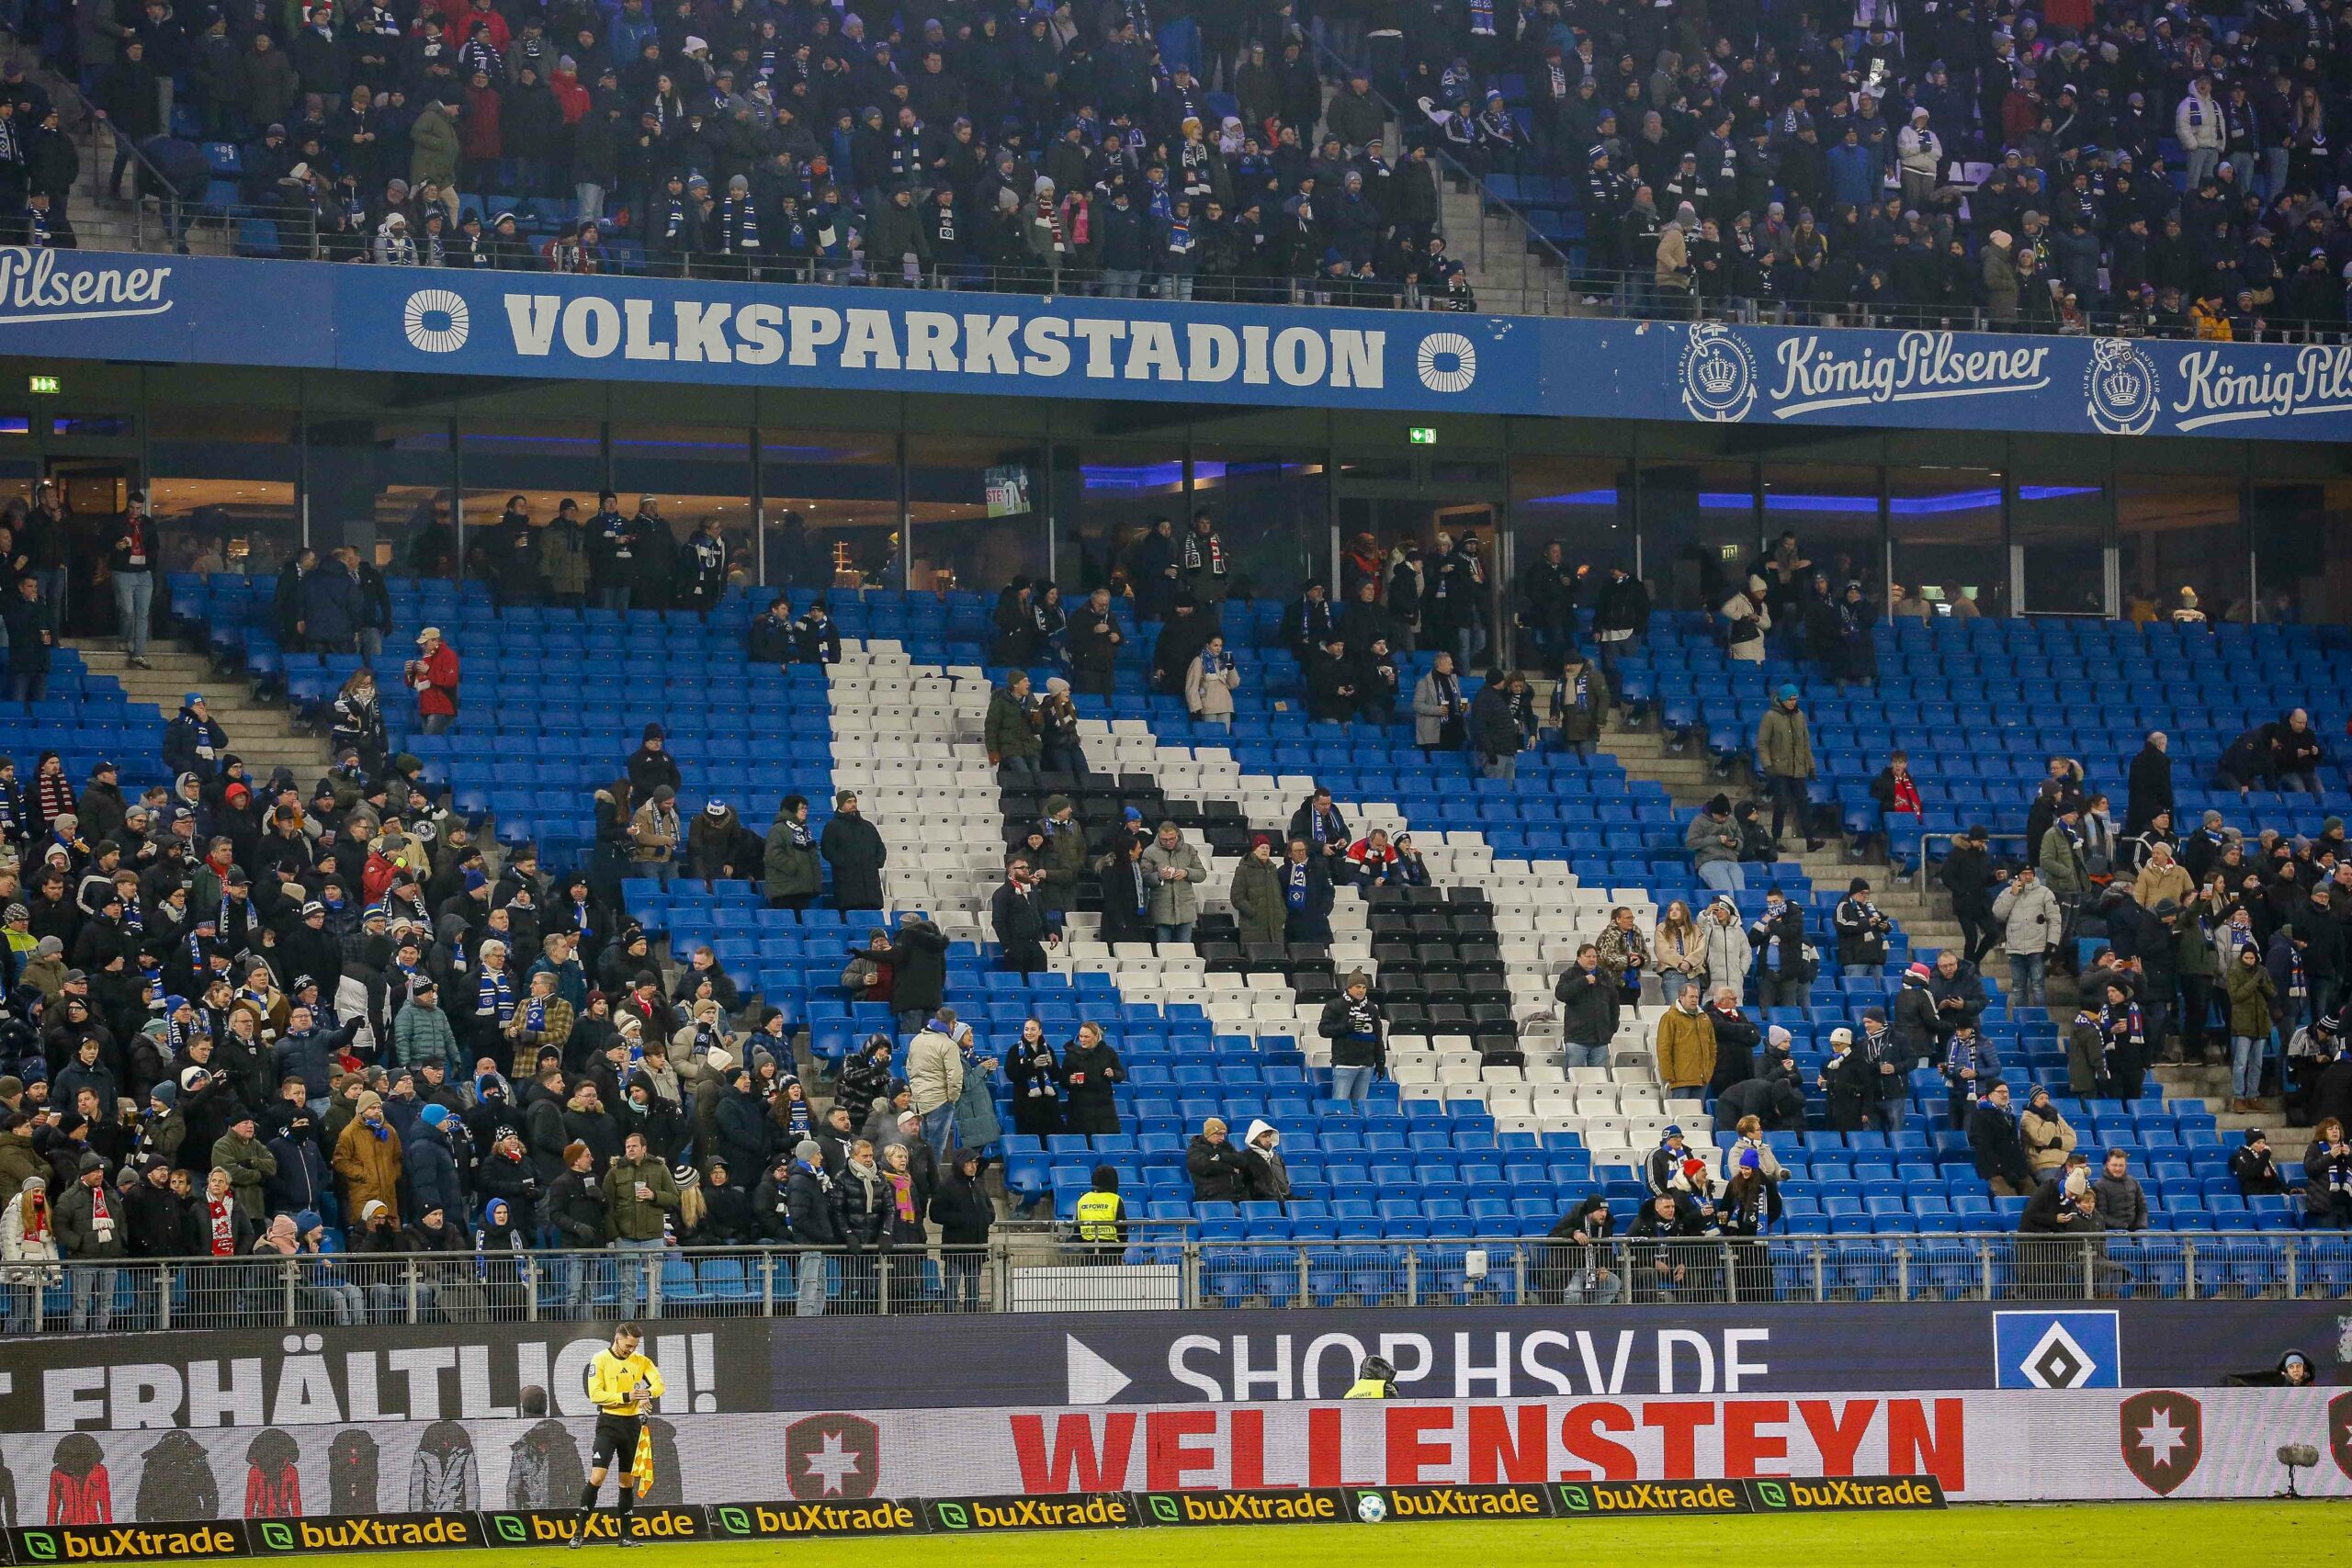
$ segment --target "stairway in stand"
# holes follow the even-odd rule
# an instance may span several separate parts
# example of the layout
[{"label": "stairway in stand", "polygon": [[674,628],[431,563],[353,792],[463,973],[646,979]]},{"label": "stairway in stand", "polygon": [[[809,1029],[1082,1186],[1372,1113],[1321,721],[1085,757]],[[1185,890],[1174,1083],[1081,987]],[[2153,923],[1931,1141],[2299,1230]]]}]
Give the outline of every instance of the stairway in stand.
[{"label": "stairway in stand", "polygon": [[130,668],[114,638],[79,640],[74,643],[92,673],[118,681],[133,705],[152,705],[160,714],[155,746],[160,751],[163,724],[178,715],[185,694],[198,691],[206,696],[209,712],[227,732],[229,750],[243,760],[249,774],[265,780],[280,764],[292,771],[300,787],[307,793],[324,770],[328,758],[323,738],[298,732],[287,709],[254,703],[242,678],[217,676],[207,656],[171,649],[160,642],[150,645],[152,670]]},{"label": "stairway in stand", "polygon": [[[1871,880],[1874,901],[1909,938],[1912,951],[1924,957],[1961,944],[1962,932],[1951,914],[1949,896],[1932,883],[1896,877],[1884,861],[1849,862],[1841,840],[1832,839],[1821,850],[1783,856],[1775,872],[1785,883],[1800,878],[1815,889],[1842,894],[1857,874]],[[1716,779],[1710,758],[1701,746],[1675,753],[1655,728],[1615,728],[1606,733],[1600,745],[1622,762],[1628,775],[1665,784],[1678,805],[1695,810],[1719,790],[1738,798],[1755,790],[1744,770],[1727,783]],[[2190,1065],[2153,1066],[2152,1075],[2168,1100],[2196,1100],[2215,1112],[2223,1134],[2251,1127],[2278,1128],[2284,1109],[2276,1098],[2259,1102],[2261,1109],[2250,1113],[2229,1111],[2230,1089],[2227,1067]],[[2078,1004],[2071,980],[2052,976],[2047,1014],[2064,1036]],[[1983,964],[1983,979],[1989,991],[2008,994],[2008,969],[2005,951],[1996,947]],[[1814,932],[1826,952],[1835,943],[1830,931]],[[1750,886],[1758,886],[1759,866],[1749,868]]]}]

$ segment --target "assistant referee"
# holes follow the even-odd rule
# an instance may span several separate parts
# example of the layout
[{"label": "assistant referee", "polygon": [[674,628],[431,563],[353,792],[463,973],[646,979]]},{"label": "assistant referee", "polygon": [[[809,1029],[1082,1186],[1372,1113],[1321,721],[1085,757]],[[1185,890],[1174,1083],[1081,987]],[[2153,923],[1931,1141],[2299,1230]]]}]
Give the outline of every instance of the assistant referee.
[{"label": "assistant referee", "polygon": [[580,1516],[567,1543],[570,1548],[580,1548],[609,1471],[616,1461],[620,1472],[617,1492],[618,1517],[617,1544],[627,1548],[637,1544],[628,1529],[636,1492],[630,1478],[648,1406],[663,1393],[663,1380],[654,1362],[640,1353],[641,1331],[634,1322],[618,1325],[608,1348],[594,1357],[588,1374],[588,1394],[598,1412],[591,1457],[591,1468],[580,1499]]}]

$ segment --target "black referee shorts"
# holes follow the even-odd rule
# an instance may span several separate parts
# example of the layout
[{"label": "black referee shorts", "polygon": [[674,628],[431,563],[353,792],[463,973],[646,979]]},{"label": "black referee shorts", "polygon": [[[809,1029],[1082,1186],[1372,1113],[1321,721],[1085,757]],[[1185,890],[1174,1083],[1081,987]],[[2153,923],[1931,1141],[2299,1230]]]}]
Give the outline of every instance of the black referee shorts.
[{"label": "black referee shorts", "polygon": [[633,1464],[642,1427],[642,1416],[603,1414],[596,1418],[590,1465],[591,1469],[616,1467],[627,1472]]}]

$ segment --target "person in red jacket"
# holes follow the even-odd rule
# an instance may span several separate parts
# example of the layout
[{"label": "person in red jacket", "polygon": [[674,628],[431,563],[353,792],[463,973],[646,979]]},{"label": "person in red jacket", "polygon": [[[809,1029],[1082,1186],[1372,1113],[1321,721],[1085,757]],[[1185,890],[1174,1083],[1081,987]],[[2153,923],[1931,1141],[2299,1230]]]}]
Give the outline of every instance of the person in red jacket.
[{"label": "person in red jacket", "polygon": [[405,665],[407,684],[418,694],[418,710],[423,731],[431,735],[447,732],[458,713],[457,694],[460,677],[459,660],[436,627],[427,626],[418,636],[419,654]]}]

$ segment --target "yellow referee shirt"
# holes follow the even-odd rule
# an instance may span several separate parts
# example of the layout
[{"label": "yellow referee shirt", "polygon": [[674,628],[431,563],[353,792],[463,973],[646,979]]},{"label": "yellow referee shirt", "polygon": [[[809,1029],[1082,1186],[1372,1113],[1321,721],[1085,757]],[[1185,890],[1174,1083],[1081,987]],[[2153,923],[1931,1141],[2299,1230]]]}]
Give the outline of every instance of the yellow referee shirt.
[{"label": "yellow referee shirt", "polygon": [[592,1402],[601,1413],[631,1417],[643,1412],[634,1391],[641,1380],[653,1398],[661,1398],[665,1387],[656,1364],[641,1353],[617,1358],[608,1349],[597,1352],[589,1369],[588,1392]]}]

